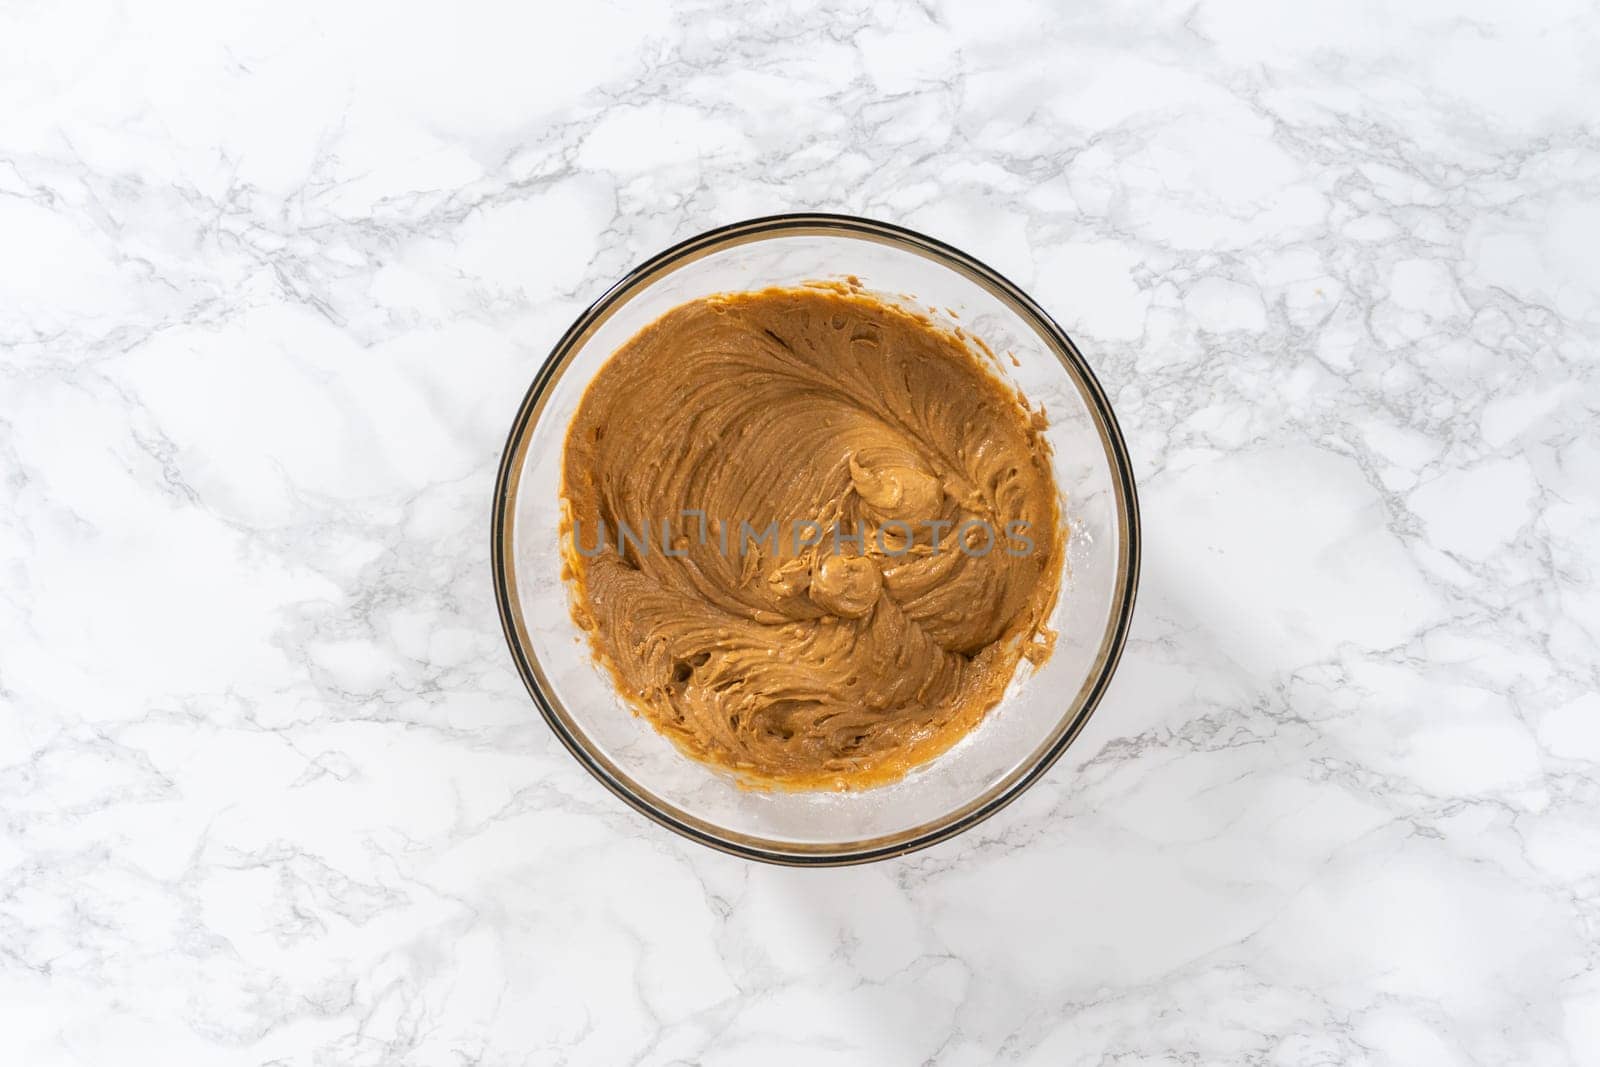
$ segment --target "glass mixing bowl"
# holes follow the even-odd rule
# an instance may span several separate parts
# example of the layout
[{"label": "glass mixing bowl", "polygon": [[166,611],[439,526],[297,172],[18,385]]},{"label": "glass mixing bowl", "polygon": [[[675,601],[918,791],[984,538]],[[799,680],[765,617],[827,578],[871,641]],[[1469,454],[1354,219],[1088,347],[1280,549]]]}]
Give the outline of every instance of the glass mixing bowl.
[{"label": "glass mixing bowl", "polygon": [[[1105,394],[1073,342],[1028,295],[990,268],[948,245],[897,226],[855,217],[795,213],[741,222],[696,236],[650,259],[603,294],[567,331],[537,373],[516,416],[502,457],[493,508],[492,553],[497,602],[512,655],[532,697],[563,744],[601,783],[650,819],[714,848],[764,861],[812,866],[861,862],[908,853],[970,828],[1014,799],[1046,771],[1080,732],[1108,685],[1127,636],[1140,566],[1137,497],[1127,452]],[[1024,660],[1003,699],[974,731],[948,751],[894,784],[853,792],[755,790],[685,756],[624,704],[571,617],[562,571],[559,488],[565,432],[588,383],[611,354],[640,329],[676,305],[705,295],[848,276],[875,293],[904,298],[960,325],[1002,355],[1000,370],[1049,416],[1047,435],[1068,537],[1062,588],[1049,623],[1059,634],[1053,654],[1036,669]]]}]

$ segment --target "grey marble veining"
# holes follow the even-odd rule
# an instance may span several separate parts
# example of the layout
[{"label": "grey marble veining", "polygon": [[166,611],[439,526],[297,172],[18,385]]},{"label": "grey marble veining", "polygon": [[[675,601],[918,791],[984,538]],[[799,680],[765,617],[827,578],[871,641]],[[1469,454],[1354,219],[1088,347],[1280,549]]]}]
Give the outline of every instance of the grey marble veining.
[{"label": "grey marble veining", "polygon": [[[0,24],[0,1058],[15,1064],[621,1064],[1600,1064],[1600,383],[1600,25],[1590,4],[970,4],[384,5],[10,5]],[[1141,476],[1147,544],[1137,627],[1114,688],[1084,735],[1037,789],[968,835],[898,862],[812,873],[752,866],[673,838],[613,801],[549,737],[508,664],[489,593],[487,509],[499,444],[534,367],[578,310],[641,257],[716,223],[797,207],[859,212],[919,228],[976,254],[1027,287],[1075,336],[1112,394]]]}]

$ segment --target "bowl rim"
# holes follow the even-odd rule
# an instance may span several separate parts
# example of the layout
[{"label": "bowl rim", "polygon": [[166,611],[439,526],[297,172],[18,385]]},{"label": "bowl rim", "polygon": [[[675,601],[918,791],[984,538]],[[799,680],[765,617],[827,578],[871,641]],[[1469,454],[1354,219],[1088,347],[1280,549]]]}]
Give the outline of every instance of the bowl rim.
[{"label": "bowl rim", "polygon": [[[716,227],[668,247],[626,273],[583,311],[559,339],[537,371],[518,408],[501,454],[491,511],[491,559],[495,597],[502,628],[520,677],[546,722],[570,754],[613,794],[654,822],[703,845],[747,859],[788,866],[843,866],[902,856],[953,837],[997,813],[1042,778],[1079,735],[1103,698],[1126,644],[1136,600],[1141,558],[1140,519],[1136,485],[1127,447],[1103,387],[1071,338],[1024,290],[992,268],[949,244],[902,226],[855,215],[818,212],[793,212],[757,217]],[[843,236],[896,246],[952,269],[987,290],[1026,320],[1080,385],[1111,463],[1119,534],[1119,556],[1114,587],[1115,609],[1088,677],[1046,741],[1000,781],[963,806],[908,831],[867,840],[811,845],[760,838],[721,829],[655,798],[586,744],[553,692],[526,643],[513,574],[513,504],[533,426],[552,387],[576,350],[626,298],[677,268],[724,249],[777,236]]]}]

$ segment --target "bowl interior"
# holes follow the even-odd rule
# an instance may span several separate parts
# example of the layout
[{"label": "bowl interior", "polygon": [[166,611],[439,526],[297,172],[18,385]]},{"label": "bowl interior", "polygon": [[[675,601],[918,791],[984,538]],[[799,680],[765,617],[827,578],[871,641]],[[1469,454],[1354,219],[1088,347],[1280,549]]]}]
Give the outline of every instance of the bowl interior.
[{"label": "bowl interior", "polygon": [[[525,678],[562,739],[605,783],[649,815],[707,843],[755,857],[789,862],[840,862],[906,851],[956,831],[993,811],[1047,766],[1085,722],[1121,649],[1136,573],[1136,511],[1121,442],[1098,386],[1067,339],[1020,293],[976,262],[914,234],[861,220],[793,217],[720,230],[656,258],[603,297],[573,328],[541,371],[507,446],[497,518],[497,563],[507,631]],[[1049,624],[1059,634],[1054,653],[1036,670],[1024,661],[1001,703],[976,730],[945,754],[892,785],[850,793],[757,791],[686,757],[624,705],[572,619],[562,571],[559,488],[565,431],[591,378],[610,355],[641,328],[677,304],[714,293],[848,276],[882,296],[901,297],[980,338],[1001,356],[995,369],[1047,411],[1054,472],[1068,529],[1063,587]]]}]

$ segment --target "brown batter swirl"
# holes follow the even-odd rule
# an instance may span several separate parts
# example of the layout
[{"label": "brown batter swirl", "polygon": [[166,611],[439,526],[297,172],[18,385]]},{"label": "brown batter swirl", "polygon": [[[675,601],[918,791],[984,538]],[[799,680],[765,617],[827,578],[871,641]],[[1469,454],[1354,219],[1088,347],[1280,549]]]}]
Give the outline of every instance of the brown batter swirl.
[{"label": "brown batter swirl", "polygon": [[[1043,658],[1053,637],[1043,625],[1055,599],[1061,565],[1058,501],[1039,414],[986,369],[961,338],[923,318],[847,286],[817,285],[713,296],[676,307],[624,344],[592,381],[568,430],[563,462],[566,552],[576,618],[628,701],[689,755],[736,772],[746,783],[805,788],[853,788],[891,781],[952,746],[998,702],[1021,657]],[[619,521],[641,537],[619,536]]]}]

